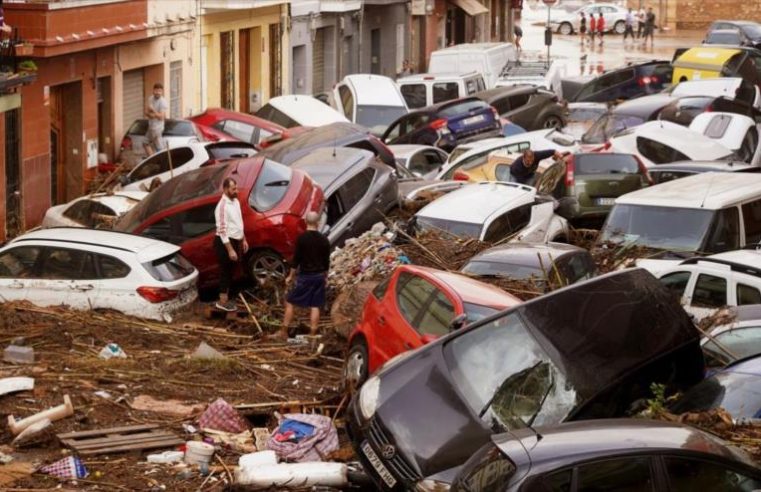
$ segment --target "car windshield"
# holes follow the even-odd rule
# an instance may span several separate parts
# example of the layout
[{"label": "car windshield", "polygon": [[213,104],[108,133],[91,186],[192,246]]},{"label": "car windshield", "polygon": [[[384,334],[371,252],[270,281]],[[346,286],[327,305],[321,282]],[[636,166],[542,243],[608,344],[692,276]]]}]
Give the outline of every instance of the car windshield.
[{"label": "car windshield", "polygon": [[166,120],[164,125],[163,136],[194,136],[195,134],[194,127],[192,123],[188,121],[184,120]]},{"label": "car windshield", "polygon": [[249,197],[249,205],[255,210],[262,212],[268,211],[275,207],[284,197],[289,187],[292,176],[292,171],[290,168],[269,160],[265,160],[259,175]]},{"label": "car windshield", "polygon": [[608,110],[605,108],[571,108],[568,117],[568,122],[581,122],[593,120],[596,120]]},{"label": "car windshield", "polygon": [[719,44],[736,45],[740,43],[741,39],[739,33],[734,31],[728,32],[723,32],[713,31],[709,36],[706,42],[708,44]]},{"label": "car windshield", "polygon": [[195,270],[192,264],[179,253],[175,253],[149,262],[143,263],[143,267],[147,270],[154,279],[163,282],[172,282],[186,277],[192,274]]},{"label": "car windshield", "polygon": [[436,232],[446,232],[454,236],[461,237],[480,238],[482,224],[455,221],[444,219],[417,216],[414,223],[417,230],[421,232],[433,231]]},{"label": "car windshield", "polygon": [[668,249],[678,251],[700,251],[706,237],[715,212],[711,210],[622,204],[614,206],[601,232],[601,241],[608,242],[632,244],[661,249]]},{"label": "car windshield", "polygon": [[497,433],[534,425],[552,424],[561,422],[576,405],[576,392],[548,355],[540,346],[517,314],[511,313],[457,336],[444,346],[444,356],[456,385],[473,412],[477,414]]},{"label": "car windshield", "polygon": [[743,24],[742,29],[748,37],[755,39],[761,38],[761,25],[753,24]]},{"label": "car windshield", "polygon": [[512,279],[519,280],[544,279],[544,275],[541,269],[535,266],[501,262],[481,261],[477,260],[468,262],[461,270],[465,273],[481,276],[495,276],[508,277]]},{"label": "car windshield", "polygon": [[703,381],[690,389],[671,407],[675,413],[694,412],[700,412],[721,407],[728,411],[735,419],[746,418],[761,418],[761,387],[759,387],[759,375],[723,371]]},{"label": "car windshield", "polygon": [[388,126],[402,116],[408,113],[404,107],[394,106],[357,105],[357,110],[356,123],[369,128],[374,135],[379,136],[383,134]]},{"label": "car windshield", "polygon": [[489,105],[483,101],[479,100],[466,100],[450,105],[448,105],[440,109],[437,113],[439,117],[455,117],[465,115],[473,111],[484,109],[489,107]]},{"label": "car windshield", "polygon": [[639,171],[639,165],[634,156],[629,154],[603,154],[588,154],[576,155],[574,159],[575,171],[575,175],[625,174],[637,174]]},{"label": "car windshield", "polygon": [[646,121],[639,116],[611,113],[607,113],[599,118],[582,137],[581,141],[585,144],[603,144],[620,132],[642,124]]}]

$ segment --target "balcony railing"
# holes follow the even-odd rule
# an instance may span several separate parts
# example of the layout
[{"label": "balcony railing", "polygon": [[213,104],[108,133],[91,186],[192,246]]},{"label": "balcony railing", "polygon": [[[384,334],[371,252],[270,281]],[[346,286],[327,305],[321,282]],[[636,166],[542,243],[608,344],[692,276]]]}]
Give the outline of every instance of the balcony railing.
[{"label": "balcony railing", "polygon": [[29,84],[35,81],[37,76],[37,68],[35,63],[28,58],[32,50],[32,46],[22,40],[18,36],[16,29],[11,36],[0,36],[0,94],[8,93],[13,91],[18,87]]}]

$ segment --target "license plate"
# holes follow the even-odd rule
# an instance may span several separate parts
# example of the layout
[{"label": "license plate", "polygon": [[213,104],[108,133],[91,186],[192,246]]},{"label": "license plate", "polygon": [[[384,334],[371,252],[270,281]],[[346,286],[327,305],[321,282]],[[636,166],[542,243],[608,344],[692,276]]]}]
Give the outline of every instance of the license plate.
[{"label": "license plate", "polygon": [[615,198],[599,198],[595,199],[595,204],[602,206],[611,206],[615,204]]},{"label": "license plate", "polygon": [[368,443],[369,442],[365,442],[360,446],[363,452],[375,470],[384,482],[389,488],[393,488],[396,485],[397,481],[381,461],[377,455]]},{"label": "license plate", "polygon": [[465,125],[469,125],[477,123],[483,122],[485,118],[484,117],[483,115],[479,115],[464,119],[463,122]]}]

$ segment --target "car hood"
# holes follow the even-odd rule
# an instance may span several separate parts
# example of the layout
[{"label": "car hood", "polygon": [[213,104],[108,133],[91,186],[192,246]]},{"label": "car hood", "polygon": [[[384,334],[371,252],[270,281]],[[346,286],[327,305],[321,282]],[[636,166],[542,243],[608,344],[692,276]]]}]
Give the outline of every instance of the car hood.
[{"label": "car hood", "polygon": [[[566,382],[576,393],[575,405],[562,420],[571,419],[603,393],[618,386],[623,378],[649,369],[668,355],[689,346],[691,358],[683,364],[675,378],[681,384],[693,384],[702,379],[704,367],[699,345],[699,334],[683,309],[660,282],[643,269],[634,269],[602,276],[558,290],[514,308],[549,358],[563,374]],[[449,335],[419,349],[416,353],[379,372],[380,390],[376,417],[392,435],[398,449],[423,476],[451,476],[452,470],[459,467],[480,447],[488,442],[492,431],[466,403],[450,375],[450,370],[444,357],[446,344],[451,340],[490,322],[492,317]],[[599,417],[620,416],[612,414]]]}]

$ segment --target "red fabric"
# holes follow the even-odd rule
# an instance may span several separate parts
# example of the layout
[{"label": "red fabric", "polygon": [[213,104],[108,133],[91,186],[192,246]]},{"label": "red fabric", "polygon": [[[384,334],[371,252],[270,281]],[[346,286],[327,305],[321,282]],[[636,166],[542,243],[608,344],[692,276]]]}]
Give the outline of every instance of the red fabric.
[{"label": "red fabric", "polygon": [[248,425],[235,409],[223,399],[220,398],[210,404],[198,420],[199,426],[203,429],[212,429],[236,434],[248,430]]}]

